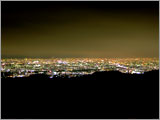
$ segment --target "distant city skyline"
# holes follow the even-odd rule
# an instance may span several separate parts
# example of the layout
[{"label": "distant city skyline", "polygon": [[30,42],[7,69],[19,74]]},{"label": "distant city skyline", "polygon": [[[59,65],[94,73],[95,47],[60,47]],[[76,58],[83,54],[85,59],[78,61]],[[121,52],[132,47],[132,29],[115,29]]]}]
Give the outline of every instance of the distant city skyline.
[{"label": "distant city skyline", "polygon": [[25,1],[21,2],[17,1],[2,1],[1,8],[2,6],[1,16],[2,20],[1,24],[2,36],[1,42],[2,58],[50,58],[54,57],[63,58],[76,58],[74,57],[83,58],[126,58],[130,57],[134,58],[139,57],[143,58],[148,57],[159,57],[159,1],[90,1],[30,1]]}]

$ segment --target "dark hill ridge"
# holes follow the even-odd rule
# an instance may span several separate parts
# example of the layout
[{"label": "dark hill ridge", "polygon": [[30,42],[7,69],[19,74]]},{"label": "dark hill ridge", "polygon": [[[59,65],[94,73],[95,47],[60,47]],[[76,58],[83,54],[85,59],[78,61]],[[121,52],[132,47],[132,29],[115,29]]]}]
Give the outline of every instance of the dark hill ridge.
[{"label": "dark hill ridge", "polygon": [[[23,79],[24,80],[34,80],[32,79],[37,80],[75,80],[73,79],[80,80],[104,80],[104,78],[111,78],[113,81],[115,77],[116,79],[118,76],[123,78],[125,79],[132,80],[132,78],[136,80],[140,79],[140,78],[148,76],[149,78],[149,76],[152,77],[152,76],[155,77],[157,76],[154,76],[155,74],[158,75],[157,77],[159,77],[158,73],[159,75],[159,70],[155,70],[147,72],[146,72],[143,74],[134,74],[122,73],[118,71],[106,71],[94,72],[94,73],[90,75],[86,75],[78,77],[73,77],[69,78],[68,76],[64,77],[57,77],[59,76],[52,78],[48,78],[51,77],[45,74],[34,74],[28,77],[24,77],[20,78],[22,77],[14,78],[4,78],[8,80],[10,79],[17,80]],[[86,79],[83,79],[84,78]],[[138,79],[135,79],[136,78]]]},{"label": "dark hill ridge", "polygon": [[1,80],[2,86],[2,118],[51,118],[49,119],[58,118],[75,118],[73,119],[80,118],[88,118],[92,119],[97,118],[115,118],[145,118],[143,119],[152,118],[159,118],[159,70],[155,71],[151,71],[143,74],[124,74],[116,71],[106,72],[97,72],[93,74],[80,77],[72,78],[55,78],[51,79],[44,75],[37,75],[31,76],[27,78],[17,78],[13,79],[9,78]]}]

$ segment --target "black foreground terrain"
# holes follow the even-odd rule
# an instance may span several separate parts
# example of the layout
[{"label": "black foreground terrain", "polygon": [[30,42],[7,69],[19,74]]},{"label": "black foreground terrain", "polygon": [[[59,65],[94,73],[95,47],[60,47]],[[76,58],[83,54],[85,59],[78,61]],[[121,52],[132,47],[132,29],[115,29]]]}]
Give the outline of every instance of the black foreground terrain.
[{"label": "black foreground terrain", "polygon": [[81,77],[73,78],[55,78],[51,79],[44,75],[36,75],[26,78],[6,78],[1,80],[1,100],[2,109],[1,107],[2,114],[1,112],[2,119],[13,119],[24,118],[28,119],[31,118],[35,118],[39,119],[41,118],[45,119],[50,118],[50,119],[65,118],[71,119],[82,118],[88,119],[113,118],[127,118],[132,119],[138,118],[138,119],[142,118],[144,119],[159,118],[159,71],[154,71],[148,72],[144,74],[139,75],[133,74],[125,74],[115,71],[110,72],[98,72],[91,75]]}]

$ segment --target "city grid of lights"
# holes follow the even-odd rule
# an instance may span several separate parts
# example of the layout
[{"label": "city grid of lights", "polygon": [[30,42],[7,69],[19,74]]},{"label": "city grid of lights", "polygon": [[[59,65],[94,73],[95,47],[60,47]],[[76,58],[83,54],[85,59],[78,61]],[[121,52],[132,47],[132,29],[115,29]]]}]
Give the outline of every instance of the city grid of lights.
[{"label": "city grid of lights", "polygon": [[27,77],[34,74],[45,74],[50,76],[50,78],[57,77],[62,77],[66,76],[70,77],[74,77],[91,74],[98,71],[119,71],[123,73],[136,74],[142,74],[145,72],[159,69],[159,59],[157,58],[109,58],[111,59],[105,58],[60,58],[40,59],[26,58],[24,59],[2,59],[1,62],[1,72],[3,77],[13,77],[11,78],[20,77]]}]

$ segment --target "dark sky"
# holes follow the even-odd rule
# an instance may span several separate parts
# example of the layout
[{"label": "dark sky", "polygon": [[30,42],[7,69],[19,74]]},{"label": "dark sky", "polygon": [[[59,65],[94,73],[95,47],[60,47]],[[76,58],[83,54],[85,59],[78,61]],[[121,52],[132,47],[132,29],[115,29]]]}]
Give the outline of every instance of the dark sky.
[{"label": "dark sky", "polygon": [[55,1],[45,2],[39,1],[21,2],[1,1],[1,15],[2,21],[1,25],[2,35],[1,44],[2,58],[9,57],[107,57],[158,57],[159,55],[159,1],[154,1],[144,2],[134,1],[125,2],[119,1],[120,2],[114,1],[111,2],[107,1],[98,1],[100,2],[92,1],[88,2],[84,1],[75,2],[71,1],[66,2],[62,1]]}]

